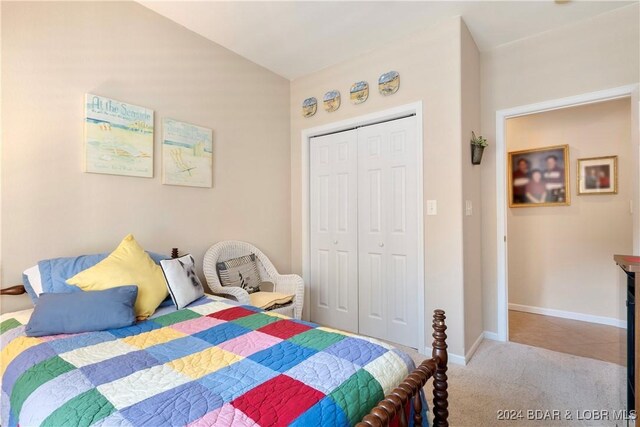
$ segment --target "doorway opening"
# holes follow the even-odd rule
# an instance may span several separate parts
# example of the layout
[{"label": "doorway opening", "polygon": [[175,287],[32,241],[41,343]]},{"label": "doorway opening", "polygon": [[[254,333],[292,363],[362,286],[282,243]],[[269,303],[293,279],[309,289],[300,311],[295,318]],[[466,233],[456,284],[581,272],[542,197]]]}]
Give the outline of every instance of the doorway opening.
[{"label": "doorway opening", "polygon": [[498,323],[498,339],[516,341],[564,352],[623,364],[626,319],[625,298],[625,278],[612,260],[613,253],[632,252],[638,248],[638,185],[638,110],[637,85],[500,111],[497,115],[497,154],[498,196]]},{"label": "doorway opening", "polygon": [[627,97],[506,119],[506,145],[511,173],[509,207],[507,218],[508,248],[509,340],[521,343],[624,365],[626,349],[624,328],[626,289],[619,280],[620,271],[611,260],[612,254],[633,252],[633,216],[631,207],[633,188],[633,149],[631,143],[631,99]]}]

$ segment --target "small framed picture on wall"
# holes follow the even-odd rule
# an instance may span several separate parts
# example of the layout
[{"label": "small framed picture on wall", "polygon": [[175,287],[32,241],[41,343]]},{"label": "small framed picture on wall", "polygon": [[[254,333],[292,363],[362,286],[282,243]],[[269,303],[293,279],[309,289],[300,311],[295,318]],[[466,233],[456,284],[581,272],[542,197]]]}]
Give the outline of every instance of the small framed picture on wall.
[{"label": "small framed picture on wall", "polygon": [[510,208],[528,207],[565,206],[570,204],[570,196],[568,176],[569,166],[569,150],[568,145],[560,145],[512,152],[508,152],[509,204]]},{"label": "small framed picture on wall", "polygon": [[578,181],[577,186],[579,195],[610,194],[616,194],[618,190],[617,175],[617,156],[602,157],[578,159]]}]

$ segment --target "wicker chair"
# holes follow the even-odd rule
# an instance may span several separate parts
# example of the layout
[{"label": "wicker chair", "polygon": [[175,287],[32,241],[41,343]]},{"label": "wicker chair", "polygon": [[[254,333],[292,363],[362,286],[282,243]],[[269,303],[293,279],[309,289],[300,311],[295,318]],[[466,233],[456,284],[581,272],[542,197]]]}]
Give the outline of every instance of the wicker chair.
[{"label": "wicker chair", "polygon": [[223,241],[215,244],[208,249],[204,257],[203,268],[208,285],[214,294],[232,298],[243,304],[250,304],[249,294],[243,289],[239,287],[222,286],[218,276],[216,263],[254,253],[260,277],[263,282],[270,282],[274,284],[274,292],[294,294],[294,298],[292,302],[283,307],[271,310],[297,319],[301,318],[304,296],[304,283],[301,277],[293,274],[283,275],[279,274],[264,253],[249,243],[238,241]]}]

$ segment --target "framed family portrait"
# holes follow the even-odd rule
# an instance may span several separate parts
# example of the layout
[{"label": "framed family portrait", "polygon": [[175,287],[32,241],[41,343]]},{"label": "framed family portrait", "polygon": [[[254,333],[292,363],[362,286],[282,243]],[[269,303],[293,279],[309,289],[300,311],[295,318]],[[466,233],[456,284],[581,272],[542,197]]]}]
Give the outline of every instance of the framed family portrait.
[{"label": "framed family portrait", "polygon": [[617,175],[617,156],[608,156],[606,157],[588,158],[578,159],[578,181],[577,186],[579,195],[608,194],[616,194],[618,190]]},{"label": "framed family portrait", "polygon": [[561,145],[518,151],[508,153],[508,176],[509,204],[510,208],[528,207],[565,206],[570,204],[570,196],[568,176],[569,168],[569,150],[568,145]]}]

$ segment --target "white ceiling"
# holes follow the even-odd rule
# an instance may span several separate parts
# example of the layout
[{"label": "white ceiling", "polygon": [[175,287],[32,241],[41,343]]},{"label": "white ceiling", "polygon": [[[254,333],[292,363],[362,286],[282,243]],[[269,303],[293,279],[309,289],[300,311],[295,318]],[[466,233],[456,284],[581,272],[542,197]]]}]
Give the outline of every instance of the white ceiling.
[{"label": "white ceiling", "polygon": [[154,1],[142,0],[141,4],[199,34],[276,73],[289,79],[300,77],[372,50],[379,45],[389,43],[450,17],[458,15],[462,16],[482,52],[506,43],[573,23],[635,2],[601,1],[460,1],[332,1]]}]

